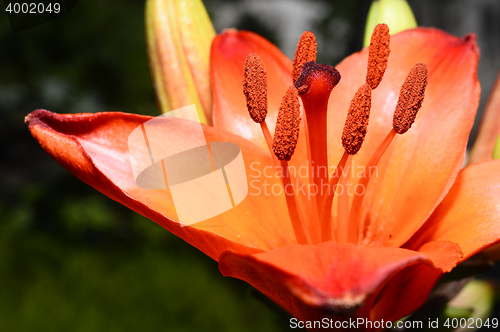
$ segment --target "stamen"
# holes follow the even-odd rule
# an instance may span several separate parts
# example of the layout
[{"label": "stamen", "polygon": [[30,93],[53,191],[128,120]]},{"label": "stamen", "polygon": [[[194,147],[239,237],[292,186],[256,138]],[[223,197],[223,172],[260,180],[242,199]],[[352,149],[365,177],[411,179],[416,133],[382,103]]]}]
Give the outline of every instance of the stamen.
[{"label": "stamen", "polygon": [[332,217],[331,213],[333,201],[338,182],[347,162],[349,154],[345,151],[332,176],[330,180],[328,188],[329,188],[327,195],[324,197],[323,210],[321,216],[321,229],[322,241],[324,242],[333,240],[332,233]]},{"label": "stamen", "polygon": [[305,31],[301,36],[297,45],[297,46],[293,62],[293,69],[292,74],[294,85],[300,75],[302,66],[307,62],[312,61],[316,61],[317,49],[317,45],[315,35],[309,31]]},{"label": "stamen", "polygon": [[393,119],[393,127],[398,134],[403,134],[410,129],[415,120],[418,111],[422,104],[427,83],[427,77],[428,71],[426,65],[422,63],[418,63],[412,68],[404,83],[401,88],[399,97]]},{"label": "stamen", "polygon": [[351,155],[355,155],[360,149],[366,135],[370,112],[371,104],[371,90],[372,90],[368,84],[365,84],[359,88],[352,100],[350,105],[342,136],[342,143],[346,151]]},{"label": "stamen", "polygon": [[267,74],[261,58],[256,53],[252,53],[247,56],[245,66],[245,76],[243,82],[243,91],[245,95],[247,103],[247,108],[253,121],[260,124],[263,135],[270,151],[272,151],[272,140],[270,132],[265,121],[268,112],[267,89]]},{"label": "stamen", "polygon": [[[261,129],[267,145],[270,152],[274,150],[272,148],[273,142],[273,141],[269,130],[267,125],[265,121],[264,120],[261,124],[260,122]],[[276,163],[277,161],[275,158],[274,154],[271,153],[271,154]]]},{"label": "stamen", "polygon": [[267,74],[261,59],[257,54],[252,53],[247,56],[245,66],[245,76],[243,82],[243,91],[246,97],[247,106],[250,116],[254,122],[259,123],[264,122],[267,115],[268,108],[267,93]]},{"label": "stamen", "polygon": [[300,121],[301,121],[300,112],[300,105],[298,97],[298,93],[294,86],[290,86],[282,100],[281,106],[280,106],[276,125],[272,147],[273,151],[279,160],[284,160],[289,161],[294,153],[298,140]]},{"label": "stamen", "polygon": [[304,227],[305,224],[296,199],[293,186],[289,177],[290,173],[288,166],[288,161],[284,160],[281,160],[282,176],[282,180],[283,188],[286,200],[289,215],[296,238],[298,244],[307,244],[309,243]]},{"label": "stamen", "polygon": [[[368,184],[371,178],[371,172],[368,172],[365,177],[362,177],[359,181],[357,187],[363,188],[363,192],[362,195],[354,195],[349,220],[350,229],[349,230],[349,242],[357,243],[365,234],[365,220],[359,220],[361,213],[361,209],[365,194],[366,193]],[[378,148],[364,169],[366,170],[370,170],[377,167],[379,161],[393,140],[396,134],[396,130],[392,129]],[[361,230],[362,234],[358,234]]]},{"label": "stamen", "polygon": [[389,27],[385,24],[378,24],[375,28],[371,37],[371,41],[369,47],[368,64],[367,69],[366,82],[373,90],[377,87],[381,81],[387,67],[388,59],[390,52],[390,40]]},{"label": "stamen", "polygon": [[329,182],[328,175],[327,136],[327,115],[328,101],[332,90],[340,80],[340,74],[334,67],[313,62],[308,62],[303,65],[300,77],[296,81],[295,86],[298,90],[304,106],[307,128],[309,152],[310,152],[309,168],[314,175],[312,181],[318,190],[315,191],[319,194],[314,195],[314,199],[316,200],[318,215],[321,213],[324,193],[320,188]]},{"label": "stamen", "polygon": [[279,110],[272,147],[273,151],[281,162],[282,172],[282,182],[284,191],[289,214],[298,244],[308,244],[308,240],[304,228],[303,218],[298,205],[291,180],[288,166],[288,162],[291,158],[297,145],[301,118],[300,117],[300,105],[298,97],[298,93],[294,86],[290,86],[282,100]]},{"label": "stamen", "polygon": [[352,155],[349,155],[344,170],[341,171],[340,184],[340,191],[338,200],[337,221],[337,242],[340,244],[346,244],[350,239],[348,238],[349,230],[349,197],[348,193],[352,161]]},{"label": "stamen", "polygon": [[[377,166],[383,155],[397,134],[403,134],[410,129],[422,104],[427,83],[427,66],[421,63],[414,66],[407,77],[401,88],[400,93],[393,120],[393,128],[375,152],[366,166],[364,170],[370,170]],[[359,241],[365,236],[367,227],[364,218],[360,220],[362,204],[366,193],[368,184],[371,178],[371,172],[368,172],[366,176],[360,179],[358,185],[365,190],[362,195],[355,195],[353,201],[349,221],[350,227],[353,227],[349,231],[349,240],[354,242]]]},{"label": "stamen", "polygon": [[[355,155],[360,149],[366,135],[371,105],[371,87],[367,84],[363,84],[358,90],[352,100],[350,105],[342,136],[342,143],[345,149],[345,152],[336,169],[335,173],[330,180],[329,187],[330,189],[324,199],[323,209],[321,217],[322,241],[328,241],[332,239],[331,222],[331,210],[336,187],[340,178],[340,174],[347,176],[344,171],[349,155]],[[342,204],[340,204],[341,199],[339,196],[338,233],[338,240],[346,243],[348,236],[348,204],[345,204],[345,198],[342,198]],[[341,190],[345,190],[345,186],[341,186]]]}]

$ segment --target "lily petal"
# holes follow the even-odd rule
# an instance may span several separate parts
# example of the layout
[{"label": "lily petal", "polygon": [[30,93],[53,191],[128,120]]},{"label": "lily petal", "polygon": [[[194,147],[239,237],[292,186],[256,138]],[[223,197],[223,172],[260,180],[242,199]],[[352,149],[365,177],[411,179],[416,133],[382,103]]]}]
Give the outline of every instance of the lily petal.
[{"label": "lily petal", "polygon": [[[284,196],[258,194],[252,190],[263,190],[263,182],[256,176],[268,166],[272,169],[272,159],[253,143],[233,135],[204,125],[203,130],[208,142],[226,141],[236,143],[241,148],[247,171],[252,170],[255,182],[247,197],[236,207],[217,216],[196,224],[184,227],[174,220],[176,215],[172,199],[167,190],[159,190],[143,189],[136,186],[129,160],[128,137],[131,132],[152,117],[117,112],[109,113],[62,115],[42,110],[38,110],[28,115],[26,119],[32,134],[48,154],[76,176],[102,193],[152,220],[216,260],[221,252],[228,249],[248,254],[296,243],[288,216]],[[165,140],[169,142],[169,137],[186,140],[191,139],[189,121],[171,118],[165,129]],[[278,179],[266,178],[268,185],[272,186]]]},{"label": "lily petal", "polygon": [[[421,264],[416,264],[405,268],[392,277],[376,296],[370,314],[372,320],[377,320],[384,319],[393,321],[406,316],[416,310],[423,304],[443,273],[451,271],[463,258],[463,254],[460,247],[455,243],[444,241],[435,241],[424,244],[418,251],[424,253],[432,262],[433,266]],[[404,296],[398,296],[398,294],[404,294]]]},{"label": "lily petal", "polygon": [[247,31],[227,30],[214,38],[211,50],[211,71],[212,89],[214,105],[213,110],[213,126],[223,129],[245,138],[268,150],[260,126],[252,121],[248,113],[246,102],[243,92],[242,83],[244,76],[244,66],[247,55],[251,53],[257,53],[262,60],[267,72],[268,86],[268,111],[266,122],[271,132],[273,133],[281,100],[289,86],[292,85],[292,62],[273,44],[256,34]]},{"label": "lily petal", "polygon": [[[219,263],[219,268],[223,275],[238,278],[248,282],[296,318],[301,319],[320,319],[324,317],[338,317],[354,313],[371,295],[376,293],[393,275],[411,265],[415,264],[419,265],[424,264],[442,273],[442,269],[433,260],[432,255],[438,247],[451,257],[461,257],[460,249],[455,245],[438,245],[427,248],[428,253],[388,247],[368,247],[351,244],[341,245],[331,242],[327,242],[308,246],[295,245],[268,252],[251,255],[227,251],[222,254]],[[362,310],[366,310],[366,305]]]},{"label": "lily petal", "polygon": [[500,160],[493,160],[468,166],[459,173],[455,183],[443,201],[425,224],[404,247],[414,248],[430,241],[451,241],[459,244],[464,254],[463,260],[500,241]]},{"label": "lily petal", "polygon": [[[384,78],[378,88],[373,92],[370,122],[363,148],[354,158],[354,178],[350,182],[355,184],[365,172],[374,172],[366,193],[362,214],[369,225],[367,237],[371,245],[400,246],[412,236],[431,214],[450,188],[463,163],[467,141],[474,119],[479,100],[479,83],[476,76],[477,63],[479,54],[473,35],[460,39],[439,30],[426,28],[418,28],[399,33],[391,37],[391,53]],[[364,167],[392,127],[392,119],[400,88],[410,70],[417,63],[426,63],[429,70],[428,84],[423,105],[412,128],[403,135],[397,135],[375,170],[365,170]],[[347,58],[337,67],[343,78],[331,94],[329,113],[329,165],[337,165],[343,152],[340,143],[342,128],[351,97],[364,82],[368,50],[366,49]]]},{"label": "lily petal", "polygon": [[383,319],[394,321],[402,318],[408,315],[420,307],[425,301],[443,274],[441,271],[432,268],[427,265],[419,264],[415,264],[402,270],[393,277],[382,289],[378,294],[371,310],[370,315],[372,321]]},{"label": "lily petal", "polygon": [[148,0],[146,7],[146,27],[149,57],[152,74],[155,84],[156,93],[162,113],[193,104],[197,106],[200,120],[204,123],[211,123],[211,116],[212,104],[209,75],[209,65],[210,45],[215,35],[215,31],[201,0],[186,0],[182,1],[170,0]]}]

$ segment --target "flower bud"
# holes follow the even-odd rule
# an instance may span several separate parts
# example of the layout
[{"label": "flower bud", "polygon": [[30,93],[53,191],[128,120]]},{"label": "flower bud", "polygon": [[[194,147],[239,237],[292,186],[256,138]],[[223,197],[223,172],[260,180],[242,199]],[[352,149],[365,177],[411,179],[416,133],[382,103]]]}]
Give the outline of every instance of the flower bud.
[{"label": "flower bud", "polygon": [[376,25],[380,23],[388,24],[391,34],[394,34],[404,30],[418,27],[412,11],[406,0],[374,0],[371,5],[368,15],[365,29],[365,33],[363,47],[369,46],[372,33]]},{"label": "flower bud", "polygon": [[195,103],[201,123],[210,122],[212,105],[209,70],[210,45],[216,34],[209,17],[201,0],[148,0],[146,6],[146,26],[148,50],[152,75],[159,105],[162,113],[193,104]]},{"label": "flower bud", "polygon": [[498,138],[499,139],[497,139],[493,153],[492,159],[500,159],[500,134]]},{"label": "flower bud", "polygon": [[[466,284],[462,290],[449,302],[447,307],[444,312],[444,316],[451,318],[471,318],[475,322],[479,317],[483,322],[491,316],[494,303],[494,289],[487,281],[479,280],[472,280]],[[473,325],[471,331],[481,327],[480,325],[477,326]]]}]

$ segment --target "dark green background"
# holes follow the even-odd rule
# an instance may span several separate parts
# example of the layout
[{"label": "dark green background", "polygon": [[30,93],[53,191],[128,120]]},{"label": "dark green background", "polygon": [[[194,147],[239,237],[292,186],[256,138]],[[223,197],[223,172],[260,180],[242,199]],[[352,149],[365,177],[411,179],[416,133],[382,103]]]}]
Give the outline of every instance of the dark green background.
[{"label": "dark green background", "polygon": [[[67,14],[43,25],[13,34],[4,11],[0,15],[0,145],[1,151],[0,178],[0,331],[286,331],[289,317],[242,281],[221,277],[215,262],[152,222],[130,211],[79,181],[47,156],[31,137],[23,121],[24,116],[35,109],[42,108],[61,113],[93,112],[113,110],[154,115],[157,111],[147,59],[144,26],[144,2],[128,0],[83,0]],[[500,6],[498,1],[477,1],[479,14],[473,17],[464,1],[442,1],[438,6],[431,1],[411,1],[419,23],[441,27],[460,35],[471,30],[477,31],[483,52],[481,78],[484,97],[489,90],[500,65],[498,54]],[[361,48],[365,19],[370,1],[344,1],[310,1],[325,7],[324,16],[311,19],[311,30],[331,43],[319,47],[319,61],[335,64],[348,54]],[[241,13],[230,18],[236,27],[257,31],[282,47],[280,25],[260,15]],[[218,24],[227,21],[225,8],[248,5],[245,1],[207,1],[207,7],[219,32],[223,27]]]}]

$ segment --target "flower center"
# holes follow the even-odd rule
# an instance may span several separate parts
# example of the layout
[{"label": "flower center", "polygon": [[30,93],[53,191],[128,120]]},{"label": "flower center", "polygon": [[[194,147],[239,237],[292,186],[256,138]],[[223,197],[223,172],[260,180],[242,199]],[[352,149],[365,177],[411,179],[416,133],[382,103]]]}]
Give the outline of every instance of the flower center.
[{"label": "flower center", "polygon": [[[328,173],[327,132],[327,119],[328,101],[332,90],[340,80],[340,73],[332,66],[316,63],[316,40],[314,34],[307,31],[303,33],[299,41],[294,59],[292,76],[294,85],[290,86],[282,100],[279,110],[275,132],[272,139],[265,121],[267,113],[267,75],[261,59],[256,53],[248,55],[245,67],[245,78],[243,82],[243,91],[246,97],[248,110],[251,118],[260,125],[275,164],[280,173],[291,223],[298,243],[303,244],[310,243],[310,230],[305,229],[304,216],[300,209],[294,190],[288,164],[294,153],[298,140],[301,117],[299,95],[304,107],[305,127],[309,161],[310,173],[309,184],[315,186],[316,190],[310,196],[319,221],[322,241],[335,241],[342,244],[350,242],[359,243],[363,240],[368,226],[362,218],[361,212],[365,193],[370,181],[370,172],[360,179],[358,185],[365,189],[362,195],[355,195],[350,206],[348,190],[339,190],[337,218],[332,221],[332,208],[337,186],[347,187],[350,180],[350,169],[353,157],[361,148],[367,133],[371,106],[372,92],[380,83],[387,67],[390,39],[388,26],[380,23],[374,30],[369,48],[366,82],[357,91],[350,104],[341,140],[345,151],[331,177]],[[393,128],[372,156],[365,169],[371,169],[376,166],[396,135],[403,134],[410,129],[422,104],[427,83],[427,69],[425,64],[417,64],[411,71],[401,88],[393,120]],[[325,184],[329,190],[324,191]]]}]

